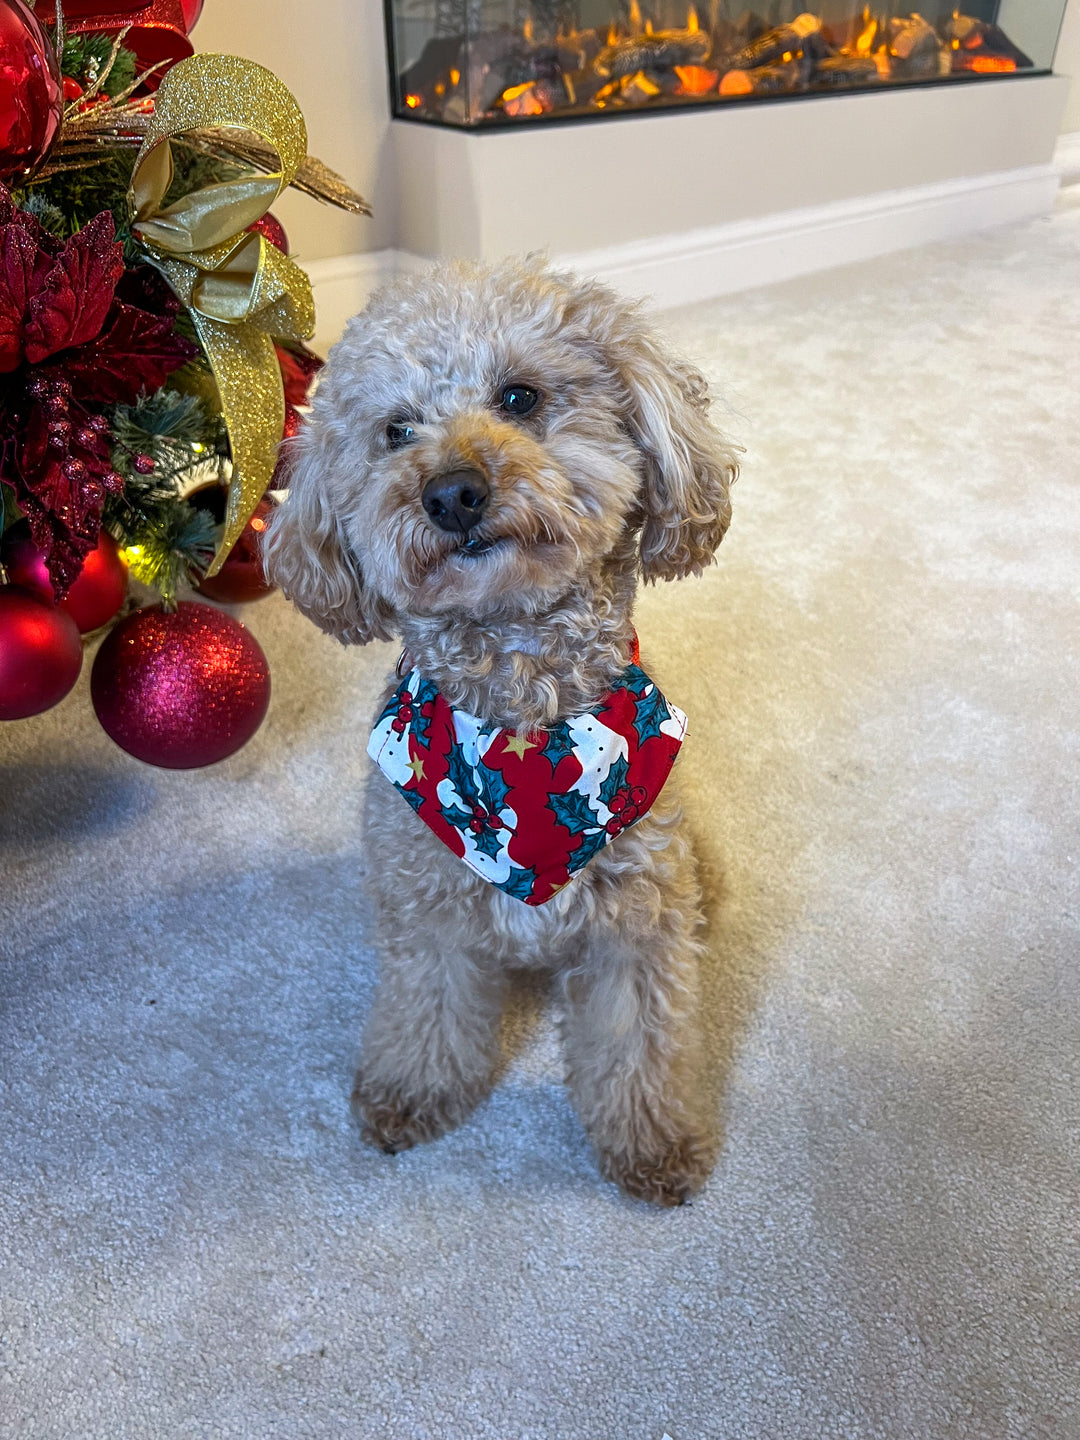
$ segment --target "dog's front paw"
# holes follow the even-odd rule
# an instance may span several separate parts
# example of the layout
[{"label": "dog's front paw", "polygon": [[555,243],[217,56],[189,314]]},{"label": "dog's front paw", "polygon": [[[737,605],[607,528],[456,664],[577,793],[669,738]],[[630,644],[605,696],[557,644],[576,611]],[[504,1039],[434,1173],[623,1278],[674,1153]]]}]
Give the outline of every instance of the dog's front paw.
[{"label": "dog's front paw", "polygon": [[417,1144],[438,1138],[458,1122],[456,1108],[447,1096],[428,1096],[422,1103],[408,1099],[398,1091],[383,1086],[366,1083],[362,1074],[357,1075],[351,1098],[352,1112],[360,1126],[362,1137],[366,1142],[388,1154],[396,1154]]},{"label": "dog's front paw", "polygon": [[662,1153],[652,1154],[603,1152],[601,1156],[601,1170],[605,1177],[616,1182],[626,1195],[663,1207],[674,1207],[686,1204],[705,1182],[711,1167],[711,1149],[705,1138],[695,1135],[677,1137]]}]

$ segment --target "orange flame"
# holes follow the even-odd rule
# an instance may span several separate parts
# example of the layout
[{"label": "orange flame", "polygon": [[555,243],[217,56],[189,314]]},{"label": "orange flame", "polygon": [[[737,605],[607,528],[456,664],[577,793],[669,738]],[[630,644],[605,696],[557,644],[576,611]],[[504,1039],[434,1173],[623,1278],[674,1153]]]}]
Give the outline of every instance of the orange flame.
[{"label": "orange flame", "polygon": [[753,83],[746,71],[739,70],[731,70],[726,73],[720,82],[719,89],[720,94],[726,96],[748,95],[753,93]]},{"label": "orange flame", "polygon": [[629,12],[629,22],[631,35],[636,35],[641,33],[642,27],[642,18],[639,0],[631,0]]},{"label": "orange flame", "polygon": [[523,27],[523,37],[527,42],[532,43],[534,36],[534,31],[532,15],[529,13],[526,18]]},{"label": "orange flame", "polygon": [[682,93],[690,95],[704,95],[716,89],[719,79],[719,72],[700,66],[679,66],[674,69],[679,80]]},{"label": "orange flame", "polygon": [[698,15],[695,7],[691,4],[688,10],[687,17],[686,28],[689,33],[697,33],[700,27]]},{"label": "orange flame", "polygon": [[970,69],[976,73],[1002,73],[1015,71],[1017,67],[1014,60],[1004,57],[983,56],[974,58],[970,63]]},{"label": "orange flame", "polygon": [[404,99],[407,107],[414,110],[422,105],[422,97],[418,95],[409,93],[405,95]]},{"label": "orange flame", "polygon": [[506,114],[515,117],[543,114],[552,107],[546,104],[536,90],[535,82],[531,81],[508,88],[503,92],[500,103]]}]

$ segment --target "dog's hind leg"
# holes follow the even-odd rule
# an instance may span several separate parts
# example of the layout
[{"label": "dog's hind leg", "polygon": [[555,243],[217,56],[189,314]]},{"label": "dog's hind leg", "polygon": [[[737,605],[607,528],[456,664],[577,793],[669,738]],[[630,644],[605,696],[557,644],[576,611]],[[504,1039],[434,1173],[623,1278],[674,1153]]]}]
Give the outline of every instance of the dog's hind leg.
[{"label": "dog's hind leg", "polygon": [[452,920],[440,937],[436,926],[419,936],[406,930],[384,946],[381,978],[364,1037],[360,1064],[352,1095],[352,1107],[366,1141],[391,1154],[442,1134],[462,1122],[488,1090],[498,1049],[498,1025],[504,998],[504,979],[496,966],[478,960],[465,950],[456,947]]},{"label": "dog's hind leg", "polygon": [[712,1161],[701,1076],[701,1038],[698,1014],[698,945],[693,935],[697,916],[697,890],[691,874],[673,888],[669,878],[660,887],[648,873],[622,877],[618,914],[589,926],[582,963],[565,975],[566,1012],[563,1024],[568,1084],[579,1115],[598,1152],[602,1172],[632,1196],[663,1206],[683,1205],[704,1182]]}]

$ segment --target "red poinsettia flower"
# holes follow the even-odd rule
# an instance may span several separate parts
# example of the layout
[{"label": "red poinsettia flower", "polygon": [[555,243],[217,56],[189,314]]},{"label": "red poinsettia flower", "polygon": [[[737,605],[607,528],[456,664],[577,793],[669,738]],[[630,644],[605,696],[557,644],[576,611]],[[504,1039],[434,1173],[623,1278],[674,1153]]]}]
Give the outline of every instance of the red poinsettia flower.
[{"label": "red poinsettia flower", "polygon": [[126,271],[112,216],[104,211],[65,243],[48,233],[0,187],[0,476],[11,485],[46,561],[57,598],[62,598],[81,569],[83,557],[96,545],[107,492],[122,490],[124,481],[111,466],[108,423],[101,409],[159,388],[170,373],[195,355],[198,349],[174,331],[178,303],[154,272]]}]

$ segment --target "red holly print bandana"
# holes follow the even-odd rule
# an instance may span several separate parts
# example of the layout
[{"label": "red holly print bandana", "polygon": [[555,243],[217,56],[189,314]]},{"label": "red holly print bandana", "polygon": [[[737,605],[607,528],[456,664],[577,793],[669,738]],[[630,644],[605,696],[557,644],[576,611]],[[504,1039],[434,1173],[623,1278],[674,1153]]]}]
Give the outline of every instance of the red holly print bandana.
[{"label": "red holly print bandana", "polygon": [[594,709],[559,722],[549,730],[522,735],[502,728],[484,730],[478,717],[451,706],[415,668],[405,677],[379,716],[367,752],[435,835],[484,879],[531,906],[543,904],[564,887],[604,846],[648,812],[666,781],[686,733],[687,717],[667,700],[636,663],[630,663]]}]

